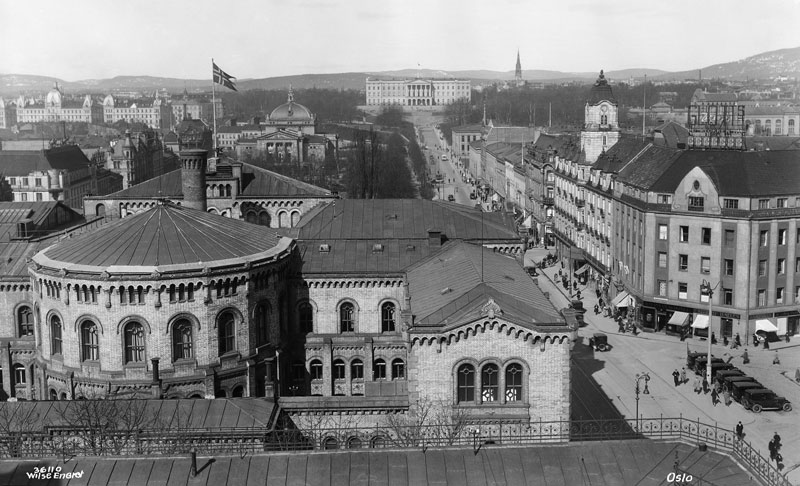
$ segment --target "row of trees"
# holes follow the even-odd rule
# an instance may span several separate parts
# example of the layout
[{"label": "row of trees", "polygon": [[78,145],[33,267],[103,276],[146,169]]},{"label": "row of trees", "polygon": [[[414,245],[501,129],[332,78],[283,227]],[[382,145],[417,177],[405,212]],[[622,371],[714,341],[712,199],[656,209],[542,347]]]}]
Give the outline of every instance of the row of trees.
[{"label": "row of trees", "polygon": [[412,182],[411,173],[406,160],[407,152],[404,139],[397,131],[392,134],[385,145],[380,143],[380,138],[375,130],[368,131],[360,131],[356,133],[351,147],[347,149],[345,159],[346,170],[344,184],[349,197],[363,199],[390,198],[413,198],[417,195]]},{"label": "row of trees", "polygon": [[[321,120],[334,121],[349,121],[362,116],[357,106],[363,104],[363,94],[356,90],[312,89],[294,90],[294,99],[299,103],[305,106]],[[288,91],[266,90],[257,89],[237,92],[226,92],[221,95],[226,111],[244,119],[251,118],[255,116],[266,116],[276,107],[286,102]]]}]

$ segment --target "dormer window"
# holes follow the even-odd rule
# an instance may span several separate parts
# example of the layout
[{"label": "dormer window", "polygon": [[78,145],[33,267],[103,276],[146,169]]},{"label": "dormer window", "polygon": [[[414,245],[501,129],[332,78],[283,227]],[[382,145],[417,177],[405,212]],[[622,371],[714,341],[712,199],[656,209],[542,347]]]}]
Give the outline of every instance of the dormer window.
[{"label": "dormer window", "polygon": [[704,209],[704,197],[698,197],[690,196],[688,199],[688,207],[689,211],[698,211],[702,212]]}]

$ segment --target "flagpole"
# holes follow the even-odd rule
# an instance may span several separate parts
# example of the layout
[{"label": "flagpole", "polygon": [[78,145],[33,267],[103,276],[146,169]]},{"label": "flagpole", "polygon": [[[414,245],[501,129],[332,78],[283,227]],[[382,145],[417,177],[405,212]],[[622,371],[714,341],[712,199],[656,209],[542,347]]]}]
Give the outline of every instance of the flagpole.
[{"label": "flagpole", "polygon": [[213,66],[215,65],[212,57],[212,107],[213,127],[213,131],[212,135],[213,141],[213,157],[217,157],[217,150],[216,127],[216,113],[215,90],[214,72]]}]

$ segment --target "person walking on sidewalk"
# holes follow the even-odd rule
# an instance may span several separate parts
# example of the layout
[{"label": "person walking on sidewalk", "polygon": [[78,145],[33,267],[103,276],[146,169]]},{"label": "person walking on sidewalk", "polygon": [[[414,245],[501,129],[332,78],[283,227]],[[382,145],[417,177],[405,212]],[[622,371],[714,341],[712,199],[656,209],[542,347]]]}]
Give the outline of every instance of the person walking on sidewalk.
[{"label": "person walking on sidewalk", "polygon": [[674,381],[674,385],[675,387],[679,386],[680,373],[679,373],[677,369],[675,369],[672,374]]},{"label": "person walking on sidewalk", "polygon": [[718,393],[715,387],[711,391],[711,397],[713,407],[714,405],[715,407],[719,400],[719,398]]},{"label": "person walking on sidewalk", "polygon": [[703,392],[704,394],[708,394],[709,390],[709,383],[704,373],[702,380],[702,384]]},{"label": "person walking on sidewalk", "polygon": [[723,394],[724,402],[726,406],[730,406],[730,405],[732,401],[731,393],[727,385],[723,385]]},{"label": "person walking on sidewalk", "polygon": [[700,377],[696,377],[695,380],[694,385],[694,389],[695,393],[699,395],[701,393],[702,389],[701,380],[700,382]]},{"label": "person walking on sidewalk", "polygon": [[680,372],[680,381],[682,384],[688,382],[687,378],[686,371],[685,367],[682,367],[682,369]]},{"label": "person walking on sidewalk", "polygon": [[737,438],[741,441],[743,438],[744,433],[743,430],[743,425],[741,421],[739,421],[737,425],[735,430]]}]

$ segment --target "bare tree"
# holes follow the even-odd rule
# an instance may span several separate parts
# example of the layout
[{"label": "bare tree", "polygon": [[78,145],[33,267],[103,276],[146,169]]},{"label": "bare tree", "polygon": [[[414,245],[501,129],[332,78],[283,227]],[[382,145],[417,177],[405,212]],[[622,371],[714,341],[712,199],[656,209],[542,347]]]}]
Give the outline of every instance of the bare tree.
[{"label": "bare tree", "polygon": [[24,452],[25,444],[33,440],[33,436],[41,433],[43,429],[40,415],[37,411],[34,403],[24,402],[5,402],[0,404],[0,457],[19,457]]},{"label": "bare tree", "polygon": [[385,425],[393,441],[400,447],[426,447],[430,445],[450,446],[456,443],[466,431],[466,427],[469,423],[468,413],[464,408],[454,407],[448,401],[423,398],[411,404],[407,413],[388,415],[385,420]]}]

